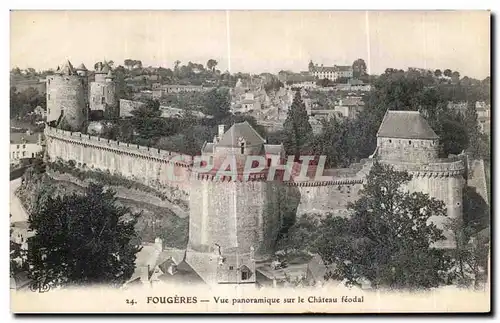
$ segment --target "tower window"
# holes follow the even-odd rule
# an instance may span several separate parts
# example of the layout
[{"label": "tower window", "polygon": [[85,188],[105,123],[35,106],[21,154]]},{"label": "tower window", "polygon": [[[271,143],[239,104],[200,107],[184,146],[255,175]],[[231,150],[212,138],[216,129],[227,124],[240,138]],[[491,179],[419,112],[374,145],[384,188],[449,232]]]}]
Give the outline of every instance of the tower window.
[{"label": "tower window", "polygon": [[240,145],[241,153],[242,154],[244,154],[245,148],[244,143],[243,141]]},{"label": "tower window", "polygon": [[392,141],[393,140],[389,139],[389,143],[392,143]]},{"label": "tower window", "polygon": [[246,271],[242,271],[241,275],[241,279],[243,280],[247,280],[248,278],[248,272]]},{"label": "tower window", "polygon": [[101,99],[101,103],[104,104],[105,102],[105,97],[102,97]]},{"label": "tower window", "polygon": [[411,146],[412,143],[410,139],[409,143]]},{"label": "tower window", "polygon": [[233,270],[235,268],[233,266],[229,266],[229,270]]}]

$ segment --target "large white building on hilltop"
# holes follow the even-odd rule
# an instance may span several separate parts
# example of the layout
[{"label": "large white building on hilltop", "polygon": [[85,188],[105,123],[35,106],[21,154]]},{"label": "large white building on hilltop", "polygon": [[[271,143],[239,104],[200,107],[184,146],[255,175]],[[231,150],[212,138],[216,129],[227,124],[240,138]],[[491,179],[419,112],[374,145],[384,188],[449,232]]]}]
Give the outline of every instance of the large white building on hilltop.
[{"label": "large white building on hilltop", "polygon": [[346,78],[348,79],[353,78],[353,70],[352,66],[342,66],[338,65],[330,66],[326,66],[315,64],[314,65],[311,60],[309,64],[309,71],[311,75],[319,79],[329,79],[327,80],[335,81],[341,78]]}]

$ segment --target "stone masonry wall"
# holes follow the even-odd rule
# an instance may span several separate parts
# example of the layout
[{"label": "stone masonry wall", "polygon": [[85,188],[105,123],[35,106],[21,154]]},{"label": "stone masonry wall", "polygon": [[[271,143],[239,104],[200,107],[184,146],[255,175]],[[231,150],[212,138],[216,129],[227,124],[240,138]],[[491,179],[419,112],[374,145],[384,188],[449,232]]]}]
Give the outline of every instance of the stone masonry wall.
[{"label": "stone masonry wall", "polygon": [[195,250],[208,252],[217,244],[221,246],[222,250],[233,248],[248,252],[252,246],[258,255],[263,255],[271,252],[280,224],[279,212],[272,207],[274,202],[273,184],[265,181],[237,182],[227,182],[207,180],[192,181],[190,200],[190,247]]},{"label": "stone masonry wall", "polygon": [[308,213],[324,214],[329,212],[340,216],[347,216],[347,206],[349,202],[355,202],[359,197],[359,190],[363,187],[362,180],[353,180],[351,181],[339,181],[338,185],[333,184],[322,186],[298,186],[301,198],[298,210],[297,211],[297,216]]},{"label": "stone masonry wall", "polygon": [[114,82],[92,82],[90,85],[90,110],[100,110],[105,111],[106,115],[110,117],[110,118],[119,116],[114,114],[117,109],[118,103],[116,99],[116,86]]},{"label": "stone masonry wall", "polygon": [[85,164],[89,168],[93,168],[114,173],[161,190],[168,188],[168,193],[172,194],[172,189],[178,192],[178,196],[171,197],[187,201],[189,192],[189,168],[192,157],[161,150],[114,141],[75,132],[69,132],[47,126],[45,130],[48,157],[52,160],[59,158],[66,161],[73,160],[77,163]]},{"label": "stone masonry wall", "polygon": [[47,121],[50,122],[58,119],[61,113],[61,110],[64,110],[64,115],[66,120],[75,131],[81,129],[86,117],[85,109],[86,111],[85,79],[79,76],[54,75],[47,78]]}]

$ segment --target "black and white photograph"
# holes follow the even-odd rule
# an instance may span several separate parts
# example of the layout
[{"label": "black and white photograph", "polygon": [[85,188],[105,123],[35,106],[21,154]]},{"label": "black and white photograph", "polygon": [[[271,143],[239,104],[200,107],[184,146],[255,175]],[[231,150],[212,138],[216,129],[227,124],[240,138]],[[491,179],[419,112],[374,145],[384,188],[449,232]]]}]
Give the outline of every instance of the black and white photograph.
[{"label": "black and white photograph", "polygon": [[203,10],[99,11],[81,10],[11,10],[10,15],[10,292],[12,313],[111,312],[198,313],[386,313],[451,312],[486,313],[490,311],[491,239],[491,12],[484,10],[467,11]]}]

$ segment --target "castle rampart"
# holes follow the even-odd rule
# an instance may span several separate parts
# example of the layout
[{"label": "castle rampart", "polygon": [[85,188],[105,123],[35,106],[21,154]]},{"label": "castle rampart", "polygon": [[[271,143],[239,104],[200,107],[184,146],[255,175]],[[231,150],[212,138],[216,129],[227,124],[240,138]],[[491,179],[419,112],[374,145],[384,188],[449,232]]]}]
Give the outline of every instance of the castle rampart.
[{"label": "castle rampart", "polygon": [[[84,164],[89,168],[93,168],[111,172],[137,181],[146,185],[161,189],[167,187],[181,190],[184,194],[183,200],[187,200],[189,189],[188,179],[190,166],[192,162],[192,156],[178,154],[163,150],[104,139],[99,137],[87,135],[77,132],[71,132],[53,128],[46,125],[45,132],[47,140],[47,155],[51,159],[73,160],[77,163]],[[172,176],[177,177],[175,181]]]}]

